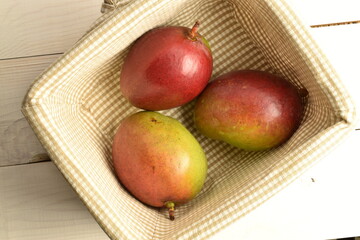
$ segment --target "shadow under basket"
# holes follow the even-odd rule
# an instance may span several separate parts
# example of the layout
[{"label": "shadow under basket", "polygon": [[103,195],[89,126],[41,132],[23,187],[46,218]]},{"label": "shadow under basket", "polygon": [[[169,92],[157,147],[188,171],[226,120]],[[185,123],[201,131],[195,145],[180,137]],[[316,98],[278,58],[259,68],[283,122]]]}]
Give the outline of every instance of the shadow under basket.
[{"label": "shadow under basket", "polygon": [[[205,239],[252,211],[290,183],[311,166],[352,130],[356,117],[354,107],[350,97],[336,74],[305,28],[284,1],[278,0],[134,0],[104,14],[78,42],[34,81],[24,100],[22,108],[24,114],[53,161],[77,193],[106,233],[113,239]],[[161,112],[182,122],[198,140],[204,149],[208,159],[208,177],[201,193],[193,201],[177,207],[175,222],[168,219],[167,210],[149,207],[138,201],[123,188],[116,177],[112,164],[111,151],[112,139],[122,119],[127,116],[140,110],[130,105],[121,95],[119,84],[120,70],[129,46],[141,35],[152,28],[165,25],[178,25],[191,27],[197,19],[201,22],[199,32],[208,39],[213,52],[214,64],[213,78],[228,71],[240,69],[257,69],[271,72],[281,75],[299,87],[307,89],[309,93],[302,122],[295,134],[285,144],[271,150],[259,152],[245,152],[224,143],[206,138],[194,128],[192,117],[193,102],[181,107]]]}]

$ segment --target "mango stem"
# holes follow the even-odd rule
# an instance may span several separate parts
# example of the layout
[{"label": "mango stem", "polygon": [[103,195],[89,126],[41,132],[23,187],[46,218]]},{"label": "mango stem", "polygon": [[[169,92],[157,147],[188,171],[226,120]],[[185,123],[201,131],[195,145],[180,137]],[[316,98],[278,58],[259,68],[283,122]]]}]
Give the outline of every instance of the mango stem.
[{"label": "mango stem", "polygon": [[196,34],[198,30],[200,24],[199,21],[196,21],[189,34],[189,36],[191,39],[195,39]]},{"label": "mango stem", "polygon": [[169,216],[169,217],[172,222],[175,218],[174,214],[175,210],[175,203],[171,201],[166,201],[164,205],[168,208]]}]

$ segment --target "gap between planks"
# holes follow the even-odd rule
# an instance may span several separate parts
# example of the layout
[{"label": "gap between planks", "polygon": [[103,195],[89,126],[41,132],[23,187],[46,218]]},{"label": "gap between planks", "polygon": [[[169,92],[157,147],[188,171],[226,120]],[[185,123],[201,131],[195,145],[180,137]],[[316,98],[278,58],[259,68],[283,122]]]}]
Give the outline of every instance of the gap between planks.
[{"label": "gap between planks", "polygon": [[360,20],[355,20],[357,21],[348,21],[342,22],[330,23],[324,24],[310,25],[311,28],[328,27],[343,25],[356,24],[360,23]]},{"label": "gap between planks", "polygon": [[50,56],[61,55],[65,53],[61,52],[58,52],[60,53],[56,53],[42,54],[37,55],[25,56],[14,57],[4,58],[0,59],[0,61],[11,60],[23,59],[28,58],[41,57]]}]

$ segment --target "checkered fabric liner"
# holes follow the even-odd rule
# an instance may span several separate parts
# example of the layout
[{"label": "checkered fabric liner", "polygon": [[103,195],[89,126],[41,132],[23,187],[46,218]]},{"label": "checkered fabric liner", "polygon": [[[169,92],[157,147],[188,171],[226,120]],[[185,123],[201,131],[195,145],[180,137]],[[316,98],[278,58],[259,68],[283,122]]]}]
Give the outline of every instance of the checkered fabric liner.
[{"label": "checkered fabric liner", "polygon": [[[111,239],[205,239],[252,211],[290,183],[328,152],[351,130],[355,122],[355,110],[350,97],[333,69],[306,29],[283,0],[132,0],[116,5],[116,1],[106,1],[105,13],[78,42],[34,81],[24,100],[22,108],[24,114],[53,161]],[[197,19],[201,22],[199,32],[206,37],[212,47],[214,62],[213,78],[228,71],[239,69],[257,69],[271,72],[281,75],[300,87],[305,87],[308,91],[304,118],[299,128],[289,141],[277,148],[259,152],[242,151],[224,143],[206,138],[194,128],[192,117],[193,102],[184,106],[161,112],[182,122],[200,142],[208,158],[208,177],[202,191],[194,200],[177,208],[175,221],[169,221],[166,209],[159,209],[146,206],[131,196],[119,183],[114,173],[111,155],[112,140],[118,126],[123,118],[140,110],[130,105],[122,96],[119,90],[119,79],[121,67],[130,45],[141,35],[152,28],[165,25],[178,25],[191,27]]]}]

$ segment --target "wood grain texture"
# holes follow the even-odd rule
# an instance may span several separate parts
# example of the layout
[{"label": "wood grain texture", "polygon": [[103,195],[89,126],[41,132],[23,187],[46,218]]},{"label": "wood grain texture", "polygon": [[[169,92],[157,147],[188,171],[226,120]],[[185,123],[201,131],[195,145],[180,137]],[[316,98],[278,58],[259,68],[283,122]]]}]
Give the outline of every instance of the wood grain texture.
[{"label": "wood grain texture", "polygon": [[47,157],[44,150],[38,141],[35,135],[27,122],[21,112],[21,103],[30,85],[42,71],[61,55],[52,55],[50,56],[46,56],[5,60],[0,60],[0,81],[1,85],[0,90],[0,137],[0,166],[12,165],[32,162],[47,159]]},{"label": "wood grain texture", "polygon": [[92,217],[76,194],[51,161],[44,163],[40,163],[17,166],[5,167],[0,167],[0,239],[5,240],[67,240],[73,239],[74,240],[82,239],[93,240],[109,240],[107,236]]},{"label": "wood grain texture", "polygon": [[102,0],[92,0],[80,1],[66,0],[58,1],[36,0],[28,1],[15,0],[11,1],[1,1],[0,8],[0,59],[56,53],[62,53],[71,47],[86,31],[89,27],[101,14],[101,6]]}]

